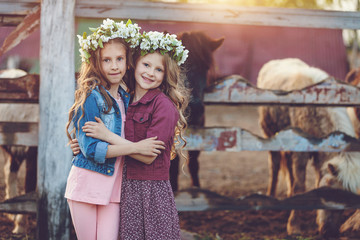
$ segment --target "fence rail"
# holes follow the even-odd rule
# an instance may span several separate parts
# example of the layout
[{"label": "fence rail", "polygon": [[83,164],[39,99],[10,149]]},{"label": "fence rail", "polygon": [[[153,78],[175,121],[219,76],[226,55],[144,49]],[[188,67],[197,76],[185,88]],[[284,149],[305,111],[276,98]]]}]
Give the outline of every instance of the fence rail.
[{"label": "fence rail", "polygon": [[[360,196],[348,191],[326,187],[321,187],[304,193],[295,195],[287,198],[279,199],[261,194],[253,194],[237,198],[232,198],[224,196],[208,190],[197,188],[193,188],[181,190],[175,193],[175,201],[178,211],[201,211],[224,210],[288,210],[292,209],[301,210],[310,210],[319,209],[338,210],[353,209],[360,208]],[[0,202],[0,212],[19,213],[29,213],[33,214],[37,212],[36,204],[37,198],[37,194],[34,192]]]},{"label": "fence rail", "polygon": [[[137,1],[129,1],[107,0],[100,1],[96,0],[77,0],[75,7],[75,14],[77,17],[92,18],[102,18],[106,17],[117,18],[129,18],[139,20],[157,20],[187,22],[200,22],[218,24],[218,23],[229,24],[251,25],[274,26],[297,27],[320,28],[347,29],[360,29],[360,12],[327,11],[321,10],[296,9],[284,8],[256,7],[245,7],[233,5],[232,6],[220,4],[196,4]],[[5,0],[0,2],[0,16],[19,15],[26,15],[33,8],[39,5],[39,0]],[[8,24],[16,20],[14,17],[3,24]]]}]

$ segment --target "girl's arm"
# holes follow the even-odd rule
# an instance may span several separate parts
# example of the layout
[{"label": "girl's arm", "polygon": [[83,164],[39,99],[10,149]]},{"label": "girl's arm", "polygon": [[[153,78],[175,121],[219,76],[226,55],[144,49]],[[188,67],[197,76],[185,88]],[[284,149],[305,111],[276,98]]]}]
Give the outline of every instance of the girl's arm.
[{"label": "girl's arm", "polygon": [[[133,158],[138,160],[144,163],[149,164],[161,153],[160,149],[161,150],[165,149],[164,142],[157,140],[156,141],[157,137],[151,137],[135,143],[131,142],[112,132],[104,125],[100,118],[95,117],[96,122],[86,122],[82,128],[83,131],[87,133],[85,134],[90,137],[102,140],[111,144],[108,146],[108,150],[106,156],[107,158],[116,157],[122,155],[129,155]],[[71,146],[74,151],[76,146],[76,144],[74,148]]]},{"label": "girl's arm", "polygon": [[[155,157],[156,159],[157,153],[156,156],[147,156],[139,154],[131,154],[130,156],[135,159],[140,161],[146,164],[150,164],[154,161]],[[80,153],[80,149],[79,144],[77,139],[75,138],[76,139],[72,139],[70,143],[70,147],[73,152],[74,155],[76,155]],[[159,148],[160,150],[160,147]]]}]

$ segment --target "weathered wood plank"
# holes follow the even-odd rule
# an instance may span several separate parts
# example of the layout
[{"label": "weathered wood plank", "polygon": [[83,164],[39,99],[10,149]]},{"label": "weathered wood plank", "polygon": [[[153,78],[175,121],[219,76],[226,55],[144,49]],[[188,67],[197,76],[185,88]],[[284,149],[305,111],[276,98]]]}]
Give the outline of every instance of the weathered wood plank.
[{"label": "weathered wood plank", "polygon": [[306,105],[329,106],[355,106],[360,104],[360,88],[351,85],[337,80],[333,78],[328,78],[317,84],[305,88],[301,90],[288,91],[262,89],[258,88],[242,77],[238,75],[232,75],[221,80],[215,85],[209,88],[204,95],[204,102],[208,104],[241,104],[264,105],[295,105],[299,106]]},{"label": "weathered wood plank", "polygon": [[18,214],[18,213],[23,214],[36,214],[37,210],[37,194],[36,192],[33,192],[23,195],[8,199],[0,203],[0,212],[4,212]]},{"label": "weathered wood plank", "polygon": [[[279,199],[260,194],[253,194],[241,197],[236,199],[220,195],[214,192],[208,190],[197,188],[184,189],[175,193],[175,200],[178,211],[199,211],[222,210],[286,210],[293,209],[306,210],[321,209],[338,210],[360,208],[360,196],[343,190],[324,187],[316,189],[287,198]],[[0,212],[15,213],[36,213],[37,209],[36,200],[37,202],[37,195],[35,191],[30,193],[6,200],[0,203]]]},{"label": "weathered wood plank", "polygon": [[[231,152],[250,151],[276,151],[313,152],[330,152],[353,151],[360,151],[360,141],[341,132],[334,132],[322,138],[315,138],[304,133],[299,129],[295,128],[291,128],[281,131],[275,136],[269,139],[263,138],[244,129],[235,127],[231,128],[214,127],[210,128],[201,128],[193,129],[189,128],[186,133],[187,145],[184,150],[217,151],[227,151]],[[13,145],[38,146],[38,124],[29,122],[0,122],[0,144],[9,145]]]},{"label": "weathered wood plank", "polygon": [[0,49],[0,56],[7,52],[13,48],[29,36],[36,30],[40,27],[40,5],[38,5],[33,8],[23,20],[15,29],[15,30],[8,35],[5,39]]},{"label": "weathered wood plank", "polygon": [[360,208],[360,196],[356,194],[347,191],[325,187],[312,190],[305,193],[296,195],[292,197],[283,199],[278,199],[260,194],[254,194],[236,199],[223,196],[211,191],[197,188],[187,189],[175,193],[175,201],[178,211],[198,211],[221,210],[287,210],[291,209],[306,210],[321,209],[338,210]]},{"label": "weathered wood plank", "polygon": [[39,92],[40,78],[38,74],[29,74],[22,77],[16,78],[0,78],[0,102],[30,102],[35,103],[39,101]]},{"label": "weathered wood plank", "polygon": [[23,15],[0,15],[0,26],[16,26],[22,22],[25,16]]},{"label": "weathered wood plank", "polygon": [[37,146],[38,144],[38,124],[36,123],[30,123],[8,122],[0,122],[0,145],[14,145],[33,146]]},{"label": "weathered wood plank", "polygon": [[[333,78],[329,78],[319,83],[300,90],[287,92],[285,91],[260,89],[252,85],[249,81],[237,75],[233,75],[220,80],[217,84],[208,89],[204,96],[204,102],[207,104],[239,104],[262,105],[293,105],[301,106],[306,105],[329,106],[355,106],[360,105],[360,90],[359,88],[337,80]],[[39,75],[31,74],[16,79],[6,78],[0,79],[0,102],[37,102],[39,97]]]},{"label": "weathered wood plank", "polygon": [[279,26],[298,27],[325,28],[358,29],[360,25],[360,13],[353,12],[325,11],[298,9],[270,8],[262,7],[242,7],[233,5],[211,4],[192,4],[170,3],[155,2],[133,1],[123,1],[120,3],[114,0],[103,2],[105,1],[83,0],[78,0],[76,8],[76,16],[83,17],[103,18],[105,16],[115,18],[129,18],[143,20],[164,20],[194,22],[217,23],[250,25]]},{"label": "weathered wood plank", "polygon": [[38,177],[37,187],[39,195],[38,204],[37,239],[61,240],[69,239],[70,229],[70,220],[68,208],[66,200],[63,195],[65,190],[67,176],[71,165],[72,154],[70,149],[67,145],[68,140],[64,130],[66,124],[68,119],[68,112],[74,100],[75,82],[74,78],[75,74],[74,53],[75,23],[74,18],[75,4],[75,0],[41,0],[40,57],[40,74],[41,78],[40,87],[40,118],[39,135],[38,158]]},{"label": "weathered wood plank", "polygon": [[334,132],[322,138],[317,138],[309,135],[296,128],[290,128],[279,132],[278,134],[271,138],[267,139],[260,137],[244,129],[233,127],[229,128],[215,127],[207,127],[209,128],[187,129],[186,136],[187,144],[185,148],[187,150],[214,151],[227,151],[231,152],[246,151],[283,151],[306,152],[319,152],[317,151],[328,152],[355,151],[360,151],[360,141],[341,132]]},{"label": "weathered wood plank", "polygon": [[40,0],[2,0],[0,3],[0,15],[26,15],[36,6],[40,5]]},{"label": "weathered wood plank", "polygon": [[39,119],[39,104],[33,103],[0,103],[0,122],[11,122],[34,123],[38,123]]},{"label": "weathered wood plank", "polygon": [[[321,28],[356,29],[360,29],[360,12],[325,11],[300,9],[292,9],[261,7],[244,7],[232,5],[212,4],[189,4],[140,1],[129,1],[107,0],[100,1],[96,0],[78,0],[76,3],[76,16],[88,18],[103,18],[107,17],[116,18],[128,18],[140,20],[158,20],[188,22],[220,23],[229,24],[252,25],[275,26],[298,27]],[[26,15],[28,10],[38,4],[39,0],[5,0],[0,3],[0,15],[19,14]]]}]

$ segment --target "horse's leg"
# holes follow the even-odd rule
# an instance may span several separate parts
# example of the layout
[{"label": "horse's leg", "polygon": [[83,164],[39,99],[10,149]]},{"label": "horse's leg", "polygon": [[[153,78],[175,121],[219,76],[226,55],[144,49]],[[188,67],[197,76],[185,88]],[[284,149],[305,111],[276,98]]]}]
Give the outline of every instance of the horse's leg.
[{"label": "horse's leg", "polygon": [[178,182],[179,164],[179,156],[177,155],[174,159],[170,161],[170,181],[173,192],[176,192],[178,189]]},{"label": "horse's leg", "polygon": [[[37,147],[29,147],[28,149],[24,150],[26,152],[24,152],[26,159],[26,166],[25,185],[25,193],[28,193],[36,190],[37,174]],[[23,233],[26,232],[26,228],[28,221],[28,215],[18,214],[17,214],[14,220],[14,228],[12,232],[15,234]]]},{"label": "horse's leg", "polygon": [[293,195],[294,179],[293,169],[292,158],[292,152],[285,152],[283,153],[283,157],[282,159],[285,164],[286,173],[287,191],[287,196],[289,197]]},{"label": "horse's leg", "polygon": [[273,196],[275,196],[278,179],[278,176],[280,168],[281,156],[281,152],[270,151],[269,154],[268,160],[269,166],[269,181],[268,186],[267,195],[275,197]]},{"label": "horse's leg", "polygon": [[199,164],[198,159],[200,152],[201,151],[190,151],[188,152],[189,156],[189,160],[188,164],[189,170],[191,176],[192,182],[192,186],[199,187],[200,187],[198,172],[199,172]]},{"label": "horse's leg", "polygon": [[[310,153],[292,153],[293,170],[294,178],[293,194],[301,193],[305,191],[306,166],[308,161],[310,157]],[[287,231],[289,235],[294,234],[302,234],[300,221],[298,220],[299,216],[299,212],[295,210],[292,210],[288,219],[287,227]]]},{"label": "horse's leg", "polygon": [[319,153],[314,153],[313,158],[313,164],[315,172],[315,188],[318,188],[319,186],[320,181],[322,177],[321,169],[322,163],[320,161]]},{"label": "horse's leg", "polygon": [[1,147],[3,152],[4,156],[6,162],[4,166],[5,185],[5,199],[13,198],[14,197],[18,195],[17,176],[18,171],[23,160],[15,157],[17,156],[13,156],[9,147]]},{"label": "horse's leg", "polygon": [[25,188],[25,192],[28,193],[36,190],[37,176],[37,147],[30,147],[26,155],[26,169]]}]

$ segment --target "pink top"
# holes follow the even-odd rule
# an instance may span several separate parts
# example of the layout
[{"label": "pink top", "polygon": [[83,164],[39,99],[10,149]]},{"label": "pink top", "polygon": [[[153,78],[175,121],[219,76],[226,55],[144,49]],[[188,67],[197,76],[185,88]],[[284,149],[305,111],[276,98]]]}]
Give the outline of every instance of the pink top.
[{"label": "pink top", "polygon": [[[111,177],[97,172],[74,166],[72,166],[67,180],[67,184],[65,192],[65,198],[76,201],[84,202],[92,204],[105,205],[109,204],[111,202],[119,203],[120,201],[121,194],[122,174],[124,162],[124,156],[119,156],[121,157],[117,157],[114,168],[114,173]],[[122,127],[121,136],[124,137],[125,113],[124,103],[119,95],[116,100],[120,109],[122,117]]]}]

